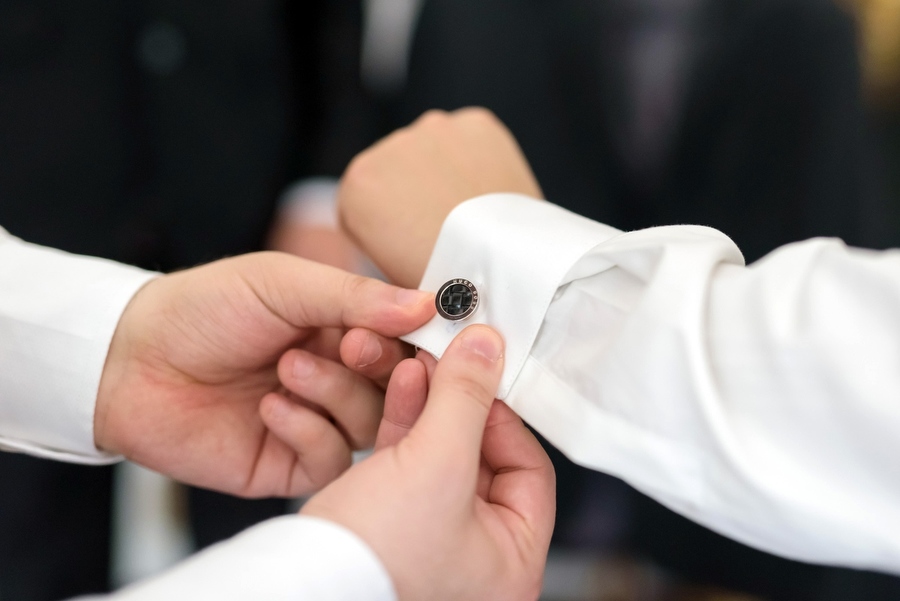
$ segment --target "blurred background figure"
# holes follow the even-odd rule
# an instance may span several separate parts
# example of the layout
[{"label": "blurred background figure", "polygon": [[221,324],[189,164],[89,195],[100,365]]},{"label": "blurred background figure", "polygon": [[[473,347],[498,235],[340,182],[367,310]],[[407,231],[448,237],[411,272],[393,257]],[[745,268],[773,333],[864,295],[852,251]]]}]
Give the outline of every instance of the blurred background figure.
[{"label": "blurred background figure", "polygon": [[[482,105],[494,110],[518,138],[549,200],[592,218],[629,230],[672,223],[699,223],[719,228],[734,238],[750,262],[784,243],[816,236],[839,236],[852,245],[877,248],[900,245],[900,127],[900,3],[890,0],[833,3],[829,0],[570,0],[370,0],[383,13],[369,20],[369,39],[392,36],[391,56],[373,51],[363,60],[364,80],[380,100],[389,128],[403,125],[428,109]],[[761,553],[717,535],[678,516],[615,479],[579,468],[555,453],[559,481],[558,521],[545,592],[546,599],[702,599],[867,600],[900,598],[900,581],[891,577],[801,564]]]},{"label": "blurred background figure", "polygon": [[[751,262],[784,242],[820,235],[839,236],[855,246],[900,246],[900,13],[896,0],[350,0],[191,3],[153,0],[94,0],[73,5],[51,0],[6,0],[0,11],[0,225],[31,241],[165,271],[268,246],[354,269],[362,268],[353,248],[334,230],[333,179],[368,142],[430,109],[485,105],[503,118],[520,141],[549,200],[626,230],[674,222],[717,226],[734,238]],[[117,525],[116,584],[144,575],[259,520],[288,510],[283,500],[243,501],[200,490],[159,494],[160,484],[139,469],[120,477],[118,518],[111,520],[112,469],[68,466],[3,453],[0,463],[0,565],[0,601],[40,601],[107,589],[109,580],[111,524]],[[875,600],[900,598],[900,581],[888,576],[806,565],[773,557],[725,539],[669,512],[616,479],[578,468],[556,453],[560,498],[557,530],[546,582],[545,600]]]},{"label": "blurred background figure", "polygon": [[[68,2],[45,0],[5,0],[0,5],[0,220],[11,233],[33,242],[164,271],[187,267],[212,259],[263,248],[269,231],[271,245],[351,268],[357,260],[335,232],[327,181],[287,188],[292,181],[311,176],[338,176],[349,159],[372,140],[364,134],[372,125],[358,80],[361,9],[358,1],[294,2],[232,0],[212,3],[147,0]],[[0,463],[0,598],[4,601],[48,601],[109,588],[113,469],[66,465],[3,452]],[[283,500],[246,501],[194,488],[185,493],[160,488],[144,471],[129,471],[121,488],[134,503],[121,508],[118,523],[138,526],[118,533],[124,553],[116,562],[118,583],[164,567],[194,547],[203,547],[289,508]],[[160,525],[147,518],[161,512],[170,519]],[[280,196],[285,196],[283,210],[275,208]]]}]

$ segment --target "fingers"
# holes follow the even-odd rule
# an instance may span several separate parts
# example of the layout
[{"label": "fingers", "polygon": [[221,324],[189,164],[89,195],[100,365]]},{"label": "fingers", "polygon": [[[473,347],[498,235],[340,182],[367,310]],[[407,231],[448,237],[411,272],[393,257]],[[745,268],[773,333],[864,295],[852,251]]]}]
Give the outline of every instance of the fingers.
[{"label": "fingers", "polygon": [[344,364],[358,373],[378,383],[386,389],[392,373],[399,362],[412,356],[412,347],[397,339],[385,337],[364,328],[355,328],[346,333],[340,344],[340,357]]},{"label": "fingers", "polygon": [[341,362],[340,349],[341,342],[344,336],[345,330],[338,328],[321,328],[313,330],[308,336],[303,338],[302,348],[318,356],[337,362]]},{"label": "fingers", "polygon": [[242,276],[269,310],[297,328],[318,327],[365,327],[386,336],[395,337],[410,332],[423,324],[434,315],[433,294],[424,292],[396,287],[377,280],[348,273],[341,270],[280,253],[258,253],[245,256],[252,264],[242,271]]},{"label": "fingers", "polygon": [[474,479],[479,462],[483,430],[499,384],[503,366],[503,341],[498,333],[486,326],[476,325],[467,328],[453,340],[435,369],[431,380],[427,403],[414,432],[429,440],[427,449],[436,453],[450,465],[470,466]]},{"label": "fingers", "polygon": [[417,351],[415,358],[421,362],[425,366],[428,382],[430,382],[432,378],[438,362],[436,358],[428,352],[421,349]]},{"label": "fingers", "polygon": [[327,360],[305,350],[291,349],[284,354],[278,364],[278,376],[282,384],[294,394],[324,409],[335,421],[338,428],[346,437],[353,449],[370,448],[374,442],[383,407],[383,391],[372,382],[337,362]]},{"label": "fingers", "polygon": [[408,359],[398,364],[389,383],[385,397],[384,414],[378,432],[375,445],[375,450],[396,444],[410,431],[424,408],[428,389],[425,367],[420,361],[413,359]]},{"label": "fingers", "polygon": [[484,461],[494,475],[486,498],[489,502],[507,507],[522,518],[529,527],[537,543],[543,546],[549,545],[555,518],[555,473],[551,461],[536,438],[517,415],[502,401],[496,400],[493,405],[486,424],[482,444],[482,454]]},{"label": "fingers", "polygon": [[411,127],[416,128],[433,139],[433,145],[440,150],[442,160],[453,166],[455,172],[466,176],[472,188],[472,196],[492,192],[518,192],[537,198],[543,197],[539,186],[521,149],[511,132],[490,110],[480,107],[466,107],[448,113],[443,111],[427,111]]},{"label": "fingers", "polygon": [[269,393],[261,400],[260,415],[264,424],[283,445],[267,445],[261,454],[269,454],[269,458],[260,456],[258,463],[272,463],[272,454],[293,454],[294,457],[280,457],[280,463],[286,466],[289,471],[283,496],[297,496],[318,490],[336,478],[351,465],[351,450],[343,436],[329,420],[310,408],[294,402],[277,393]]}]

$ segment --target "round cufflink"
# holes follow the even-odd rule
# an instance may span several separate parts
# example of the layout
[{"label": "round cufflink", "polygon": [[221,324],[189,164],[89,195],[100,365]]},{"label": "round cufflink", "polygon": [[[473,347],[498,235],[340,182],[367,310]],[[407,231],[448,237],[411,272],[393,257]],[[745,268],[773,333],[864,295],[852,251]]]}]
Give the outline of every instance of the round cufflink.
[{"label": "round cufflink", "polygon": [[435,303],[438,314],[445,319],[453,321],[463,320],[472,315],[477,308],[479,296],[476,288],[470,281],[463,279],[452,279],[442,286],[435,298]]}]

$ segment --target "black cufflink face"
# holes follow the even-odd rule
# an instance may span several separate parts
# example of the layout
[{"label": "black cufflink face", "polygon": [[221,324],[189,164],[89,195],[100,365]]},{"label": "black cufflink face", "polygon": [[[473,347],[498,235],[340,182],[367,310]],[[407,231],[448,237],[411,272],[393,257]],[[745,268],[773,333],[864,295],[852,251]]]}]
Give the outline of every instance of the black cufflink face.
[{"label": "black cufflink face", "polygon": [[462,320],[473,314],[478,304],[478,292],[475,287],[470,281],[463,279],[454,279],[445,283],[440,289],[435,299],[435,303],[438,314],[443,318],[454,321]]}]

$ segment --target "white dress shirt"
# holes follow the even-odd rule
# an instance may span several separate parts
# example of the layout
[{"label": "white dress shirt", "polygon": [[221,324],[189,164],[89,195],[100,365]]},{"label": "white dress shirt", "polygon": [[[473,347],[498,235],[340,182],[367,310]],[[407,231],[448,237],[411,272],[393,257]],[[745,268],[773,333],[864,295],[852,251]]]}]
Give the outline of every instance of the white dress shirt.
[{"label": "white dress shirt", "polygon": [[669,507],[721,533],[761,549],[802,560],[900,573],[900,253],[850,249],[837,239],[815,239],[782,247],[748,268],[731,240],[716,230],[694,226],[673,226],[623,233],[546,203],[514,195],[491,195],[463,203],[446,220],[421,286],[433,291],[452,278],[470,279],[480,291],[479,307],[469,320],[453,323],[437,317],[406,339],[439,356],[454,335],[470,323],[487,323],[499,329],[508,342],[500,396],[530,424],[577,463],[618,476]]},{"label": "white dress shirt", "polygon": [[[108,348],[120,316],[133,294],[156,274],[101,259],[76,256],[22,242],[0,228],[0,448],[60,460],[85,463],[108,463],[119,459],[100,452],[94,447],[93,418],[96,396]],[[375,554],[362,540],[345,528],[323,520],[295,515],[269,520],[200,553],[166,573],[105,597],[130,601],[189,600],[243,601],[247,599],[339,601],[393,601],[396,597],[391,580]],[[15,482],[4,482],[3,486],[14,491]]]}]

